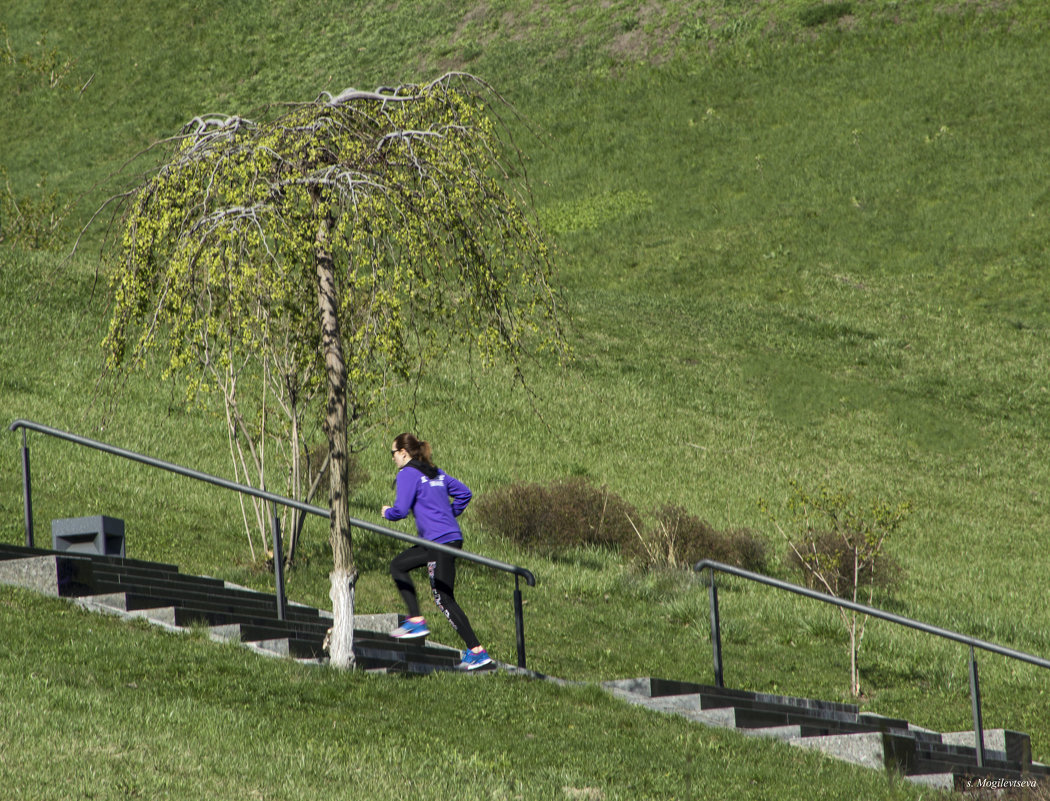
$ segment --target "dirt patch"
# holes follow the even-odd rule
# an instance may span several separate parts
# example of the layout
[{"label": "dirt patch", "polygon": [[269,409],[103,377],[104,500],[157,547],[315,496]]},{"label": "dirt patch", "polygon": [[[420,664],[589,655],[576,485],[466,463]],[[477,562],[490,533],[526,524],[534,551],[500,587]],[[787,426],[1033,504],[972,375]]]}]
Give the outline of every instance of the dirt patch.
[{"label": "dirt patch", "polygon": [[680,26],[676,23],[668,20],[668,15],[663,3],[649,2],[621,19],[619,23],[623,30],[614,36],[607,48],[608,54],[618,61],[663,61],[667,56],[668,44],[676,38]]}]

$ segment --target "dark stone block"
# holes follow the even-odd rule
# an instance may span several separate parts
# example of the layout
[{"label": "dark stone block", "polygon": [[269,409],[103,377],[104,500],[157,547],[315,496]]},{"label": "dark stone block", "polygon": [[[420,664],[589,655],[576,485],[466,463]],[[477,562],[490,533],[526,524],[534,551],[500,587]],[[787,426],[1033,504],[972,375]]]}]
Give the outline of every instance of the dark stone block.
[{"label": "dark stone block", "polygon": [[52,537],[54,551],[125,557],[125,544],[124,539],[125,529],[123,520],[106,516],[95,516],[52,520]]}]

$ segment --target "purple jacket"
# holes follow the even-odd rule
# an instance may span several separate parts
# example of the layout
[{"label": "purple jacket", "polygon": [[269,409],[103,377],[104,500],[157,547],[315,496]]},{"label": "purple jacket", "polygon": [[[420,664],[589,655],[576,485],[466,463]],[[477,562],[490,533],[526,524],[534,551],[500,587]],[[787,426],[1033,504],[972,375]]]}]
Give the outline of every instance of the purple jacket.
[{"label": "purple jacket", "polygon": [[465,484],[441,470],[412,461],[398,472],[396,480],[396,497],[393,506],[384,513],[385,519],[393,521],[403,519],[410,513],[414,514],[418,535],[424,539],[443,544],[462,540],[462,533],[456,519],[466,508],[472,497],[472,492]]}]

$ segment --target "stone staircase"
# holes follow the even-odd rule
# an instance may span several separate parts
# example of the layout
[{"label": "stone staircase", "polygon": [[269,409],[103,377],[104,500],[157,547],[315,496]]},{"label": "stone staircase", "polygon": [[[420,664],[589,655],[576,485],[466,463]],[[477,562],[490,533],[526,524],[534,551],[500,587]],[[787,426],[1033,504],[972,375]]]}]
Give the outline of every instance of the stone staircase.
[{"label": "stone staircase", "polygon": [[[66,598],[95,611],[146,619],[171,631],[204,626],[214,640],[239,642],[257,652],[315,662],[328,661],[322,645],[331,623],[330,613],[296,603],[287,603],[284,621],[278,618],[275,596],[233,585],[218,579],[181,574],[176,566],[112,556],[90,555],[0,543],[0,583],[24,587],[52,596]],[[359,668],[375,671],[421,674],[442,670],[455,670],[461,658],[460,650],[420,640],[405,642],[388,636],[400,621],[396,614],[355,616],[354,654]]]},{"label": "stone staircase", "polygon": [[975,733],[969,732],[939,733],[910,725],[908,721],[862,712],[854,705],[751,692],[654,678],[641,678],[605,682],[602,687],[622,700],[710,726],[733,728],[750,735],[771,737],[795,746],[817,749],[834,757],[860,765],[900,773],[909,780],[948,790],[966,790],[1033,786],[1050,778],[1050,766],[1033,762],[1028,734],[1001,729],[984,730],[985,765],[977,768]]}]

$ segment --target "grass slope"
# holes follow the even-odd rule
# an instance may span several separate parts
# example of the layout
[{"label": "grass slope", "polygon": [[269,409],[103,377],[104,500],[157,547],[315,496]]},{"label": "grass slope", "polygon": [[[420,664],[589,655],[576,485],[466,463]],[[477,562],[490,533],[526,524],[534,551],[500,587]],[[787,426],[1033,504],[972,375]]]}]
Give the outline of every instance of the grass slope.
[{"label": "grass slope", "polygon": [[806,783],[817,785],[813,798],[916,798],[918,791],[881,775],[733,733],[704,730],[681,720],[627,707],[591,686],[569,687],[493,675],[478,678],[444,674],[423,680],[349,674],[254,656],[235,646],[218,646],[201,638],[166,635],[80,611],[63,602],[39,599],[17,590],[1,589],[0,620],[6,633],[0,649],[0,683],[6,711],[0,775],[18,799],[114,798],[219,799],[413,798],[428,799],[561,799],[775,798],[807,792]]},{"label": "grass slope", "polygon": [[[673,501],[721,526],[751,526],[781,547],[757,506],[784,500],[790,482],[842,484],[864,497],[910,498],[916,513],[891,549],[906,570],[904,587],[881,602],[904,614],[1038,654],[1050,653],[1040,579],[1047,569],[1048,364],[1046,129],[1047,9],[1038,3],[855,2],[841,5],[782,1],[757,5],[697,2],[582,5],[514,3],[357,4],[351,14],[317,4],[253,3],[210,10],[190,2],[116,10],[104,4],[0,4],[12,63],[0,68],[2,163],[19,198],[53,190],[62,200],[80,196],[62,245],[113,187],[96,185],[134,153],[202,111],[250,112],[265,103],[470,69],[499,87],[539,134],[520,131],[540,216],[557,243],[576,362],[564,370],[538,365],[531,378],[537,401],[513,390],[507,376],[450,363],[433,370],[414,415],[390,426],[417,429],[436,444],[438,461],[482,492],[510,481],[590,475],[643,509]],[[178,390],[144,377],[92,403],[105,318],[105,280],[96,281],[97,227],[74,259],[0,244],[0,420],[29,417],[222,475],[230,473],[222,431],[206,410],[185,407]],[[550,561],[516,551],[484,531],[470,530],[471,547],[533,568],[541,582],[525,594],[530,666],[565,678],[590,680],[652,674],[710,681],[705,595],[689,575],[637,575],[614,555],[584,551]],[[105,512],[127,519],[130,552],[266,588],[270,579],[252,556],[234,499],[34,437],[33,460],[39,538],[51,518]],[[730,581],[722,594],[727,679],[732,685],[835,698],[846,692],[846,650],[833,614]],[[866,707],[942,729],[969,727],[965,654],[961,649],[872,623],[861,657]],[[1036,758],[1050,758],[1046,675],[990,656],[981,662],[986,724],[1030,731]],[[497,655],[514,653],[506,579],[465,567],[460,594]],[[357,540],[363,612],[398,608],[384,565],[393,547],[363,536]],[[309,524],[302,564],[288,579],[292,598],[326,605],[328,556],[323,525]],[[21,540],[19,457],[13,438],[0,467],[0,537]],[[373,517],[390,492],[386,434],[361,459],[370,477],[355,496],[357,514]],[[76,62],[53,89],[42,67],[51,51]],[[500,679],[491,698],[514,694]],[[590,753],[571,737],[561,747]]]}]

